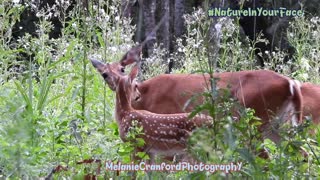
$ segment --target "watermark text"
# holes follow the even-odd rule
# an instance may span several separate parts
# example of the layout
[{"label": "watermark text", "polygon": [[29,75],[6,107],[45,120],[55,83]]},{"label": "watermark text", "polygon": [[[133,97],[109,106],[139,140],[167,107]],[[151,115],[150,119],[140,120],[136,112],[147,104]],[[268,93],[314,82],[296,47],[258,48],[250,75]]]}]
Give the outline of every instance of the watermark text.
[{"label": "watermark text", "polygon": [[304,15],[304,11],[302,10],[297,10],[289,9],[281,7],[277,9],[266,9],[262,7],[254,8],[241,9],[223,8],[218,7],[214,7],[208,10],[208,16],[211,17],[216,17],[231,16],[235,17],[246,16],[276,16],[280,17],[291,16],[298,16],[300,17]]},{"label": "watermark text", "polygon": [[180,162],[176,164],[169,164],[162,162],[164,163],[158,164],[149,164],[145,162],[141,162],[137,164],[132,163],[130,164],[122,164],[121,162],[115,163],[108,161],[110,162],[106,162],[106,170],[109,171],[191,171],[189,172],[198,171],[206,171],[211,173],[215,173],[217,171],[228,173],[236,171],[240,171],[242,167],[242,162],[233,163],[233,162],[226,164],[205,164],[201,162],[196,164],[192,164],[187,162]]}]

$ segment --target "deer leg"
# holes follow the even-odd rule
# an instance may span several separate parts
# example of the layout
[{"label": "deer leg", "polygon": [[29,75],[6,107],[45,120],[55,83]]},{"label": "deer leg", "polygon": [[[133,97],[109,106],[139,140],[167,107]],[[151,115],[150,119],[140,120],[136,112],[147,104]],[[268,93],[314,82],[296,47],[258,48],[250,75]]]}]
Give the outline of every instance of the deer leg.
[{"label": "deer leg", "polygon": [[175,158],[173,157],[175,156],[165,156],[161,159],[163,159],[169,162],[173,162]]},{"label": "deer leg", "polygon": [[188,162],[192,164],[195,164],[197,161],[188,153],[186,153],[182,158],[181,162]]}]

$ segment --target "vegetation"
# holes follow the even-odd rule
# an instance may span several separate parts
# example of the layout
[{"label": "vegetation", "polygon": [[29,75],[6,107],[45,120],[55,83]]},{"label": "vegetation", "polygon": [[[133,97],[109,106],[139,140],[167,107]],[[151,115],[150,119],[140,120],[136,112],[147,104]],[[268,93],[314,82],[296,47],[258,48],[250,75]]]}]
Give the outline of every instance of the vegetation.
[{"label": "vegetation", "polygon": [[[87,11],[78,6],[67,12],[69,4],[65,1],[60,1],[60,5],[47,10],[34,9],[40,21],[36,26],[36,36],[26,34],[17,40],[12,40],[12,29],[25,8],[35,8],[29,4],[24,5],[7,0],[2,0],[0,4],[0,85],[0,179],[35,179],[46,176],[58,165],[68,167],[66,171],[55,172],[53,176],[58,179],[82,177],[86,174],[97,174],[97,163],[78,163],[91,158],[106,161],[130,163],[134,147],[142,145],[141,139],[137,139],[135,143],[124,143],[120,140],[117,125],[114,120],[114,109],[115,95],[105,84],[88,60],[89,56],[103,59],[107,62],[117,61],[134,45],[132,38],[135,27],[130,25],[130,19],[122,18],[116,12],[120,10],[120,4],[115,1],[100,1],[100,6],[90,5]],[[280,125],[283,141],[279,146],[267,139],[261,142],[257,128],[259,121],[254,116],[254,112],[249,109],[242,109],[243,115],[239,122],[232,121],[231,108],[239,105],[227,96],[218,98],[213,91],[204,94],[207,99],[204,105],[198,107],[194,111],[208,110],[213,117],[223,112],[224,117],[216,118],[214,129],[198,129],[190,139],[190,151],[200,161],[207,164],[224,164],[232,162],[243,162],[243,168],[239,171],[228,174],[222,171],[210,172],[138,172],[136,176],[142,178],[153,177],[173,179],[180,178],[261,178],[276,179],[299,178],[312,179],[318,177],[320,170],[320,131],[308,120],[297,128]],[[261,35],[253,42],[240,40],[240,31],[238,19],[219,18],[222,32],[218,51],[214,54],[210,53],[209,30],[210,21],[203,10],[196,8],[193,14],[185,15],[187,30],[185,37],[177,40],[177,53],[167,58],[175,61],[174,73],[189,73],[235,71],[249,69],[258,69],[255,52],[257,42],[269,43]],[[320,20],[317,16],[312,18],[300,17],[292,21],[287,33],[289,42],[296,50],[293,58],[284,63],[285,53],[280,50],[267,53],[265,68],[272,69],[302,81],[320,82],[319,70],[320,62]],[[167,71],[166,61],[162,59],[165,50],[156,47],[154,55],[145,61],[143,79],[149,78]],[[52,24],[48,19],[52,16],[57,16],[63,24],[61,37],[54,39],[49,38],[49,33],[54,29]],[[117,172],[101,170],[97,178],[120,177],[130,177],[132,172]],[[269,154],[269,159],[263,159],[256,155],[261,148],[266,148]],[[129,134],[133,139],[142,131],[138,127]],[[306,158],[299,152],[299,147],[310,155]],[[309,134],[310,129],[314,129],[314,134]],[[146,158],[143,154],[137,155]]]}]

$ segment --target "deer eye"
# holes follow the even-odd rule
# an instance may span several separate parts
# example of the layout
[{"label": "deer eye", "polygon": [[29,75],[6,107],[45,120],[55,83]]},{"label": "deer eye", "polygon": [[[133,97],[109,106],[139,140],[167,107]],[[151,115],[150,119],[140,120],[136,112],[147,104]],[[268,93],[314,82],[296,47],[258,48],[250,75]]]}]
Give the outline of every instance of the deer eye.
[{"label": "deer eye", "polygon": [[103,73],[102,75],[104,79],[108,78],[108,74],[107,73]]},{"label": "deer eye", "polygon": [[123,67],[122,66],[120,70],[123,74],[125,72],[125,68]]}]

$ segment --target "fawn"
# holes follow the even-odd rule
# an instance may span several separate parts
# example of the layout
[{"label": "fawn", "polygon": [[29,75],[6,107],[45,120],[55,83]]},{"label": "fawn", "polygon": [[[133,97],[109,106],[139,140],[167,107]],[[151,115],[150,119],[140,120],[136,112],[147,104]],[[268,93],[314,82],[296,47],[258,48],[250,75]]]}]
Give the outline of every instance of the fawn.
[{"label": "fawn", "polygon": [[[108,64],[106,64],[104,71],[108,72],[108,77],[104,77],[109,87],[115,88],[116,94],[116,109],[115,107],[116,120],[118,124],[120,133],[120,138],[124,141],[126,141],[126,135],[131,127],[133,121],[137,121],[138,126],[143,127],[143,133],[142,137],[145,141],[145,145],[137,150],[147,152],[153,162],[155,155],[163,155],[167,157],[171,157],[175,155],[183,155],[187,154],[186,150],[187,140],[193,130],[197,127],[206,126],[210,126],[212,122],[212,118],[203,114],[197,115],[192,118],[189,118],[189,113],[165,114],[158,114],[143,110],[136,110],[131,106],[132,92],[134,88],[134,80],[138,72],[138,65],[136,64],[132,69],[128,76],[122,76]],[[111,80],[106,80],[107,78]]]}]

